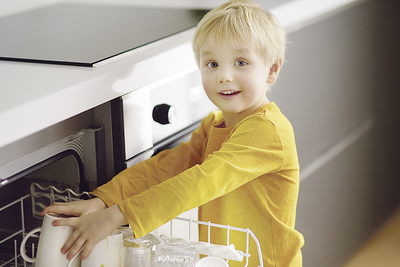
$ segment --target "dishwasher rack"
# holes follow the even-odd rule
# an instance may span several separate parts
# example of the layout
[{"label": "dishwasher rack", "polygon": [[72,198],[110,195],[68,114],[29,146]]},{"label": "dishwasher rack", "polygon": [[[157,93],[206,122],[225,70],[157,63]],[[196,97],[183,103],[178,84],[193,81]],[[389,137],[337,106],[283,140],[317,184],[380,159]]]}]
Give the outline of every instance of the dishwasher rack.
[{"label": "dishwasher rack", "polygon": [[[3,216],[9,209],[17,209],[19,205],[20,214],[13,214],[13,216],[20,216],[20,229],[17,231],[11,231],[4,229],[0,229],[0,252],[11,250],[9,247],[7,242],[13,241],[12,255],[8,258],[1,258],[0,267],[17,267],[21,266],[28,267],[33,266],[33,264],[28,263],[23,260],[20,254],[20,246],[21,240],[25,237],[27,232],[25,226],[26,225],[25,210],[24,205],[26,201],[31,200],[31,206],[32,216],[35,218],[42,218],[40,215],[41,210],[45,207],[56,201],[59,202],[69,202],[79,200],[83,198],[87,199],[90,198],[89,192],[77,193],[68,188],[64,189],[59,189],[52,185],[43,186],[38,183],[32,183],[30,186],[30,193],[20,197],[9,203],[1,207],[0,208],[0,218],[4,218]],[[35,243],[34,241],[30,247],[29,247],[33,254],[35,250]],[[32,237],[38,241],[39,235],[32,235]]]},{"label": "dishwasher rack", "polygon": [[249,228],[245,229],[232,226],[228,225],[224,225],[213,223],[209,221],[207,222],[178,217],[169,222],[170,226],[170,236],[174,237],[173,231],[173,227],[174,221],[183,221],[189,223],[189,234],[191,231],[191,225],[203,225],[208,227],[208,238],[207,242],[210,243],[211,237],[211,229],[212,227],[221,229],[225,229],[227,232],[227,240],[226,245],[229,246],[230,244],[230,231],[236,231],[241,232],[246,234],[246,250],[243,254],[245,263],[244,267],[247,267],[249,263],[249,259],[251,255],[249,252],[249,248],[250,238],[253,239],[257,247],[259,266],[257,267],[263,267],[263,261],[261,251],[261,247],[259,241],[253,232]]},{"label": "dishwasher rack", "polygon": [[[18,241],[16,237],[24,238],[26,234],[24,214],[24,202],[30,198],[32,202],[32,213],[34,217],[40,216],[40,211],[48,205],[56,201],[61,202],[67,202],[90,198],[90,194],[87,192],[77,193],[68,188],[63,190],[61,190],[52,185],[44,187],[37,183],[31,183],[31,193],[21,197],[12,202],[0,207],[0,216],[6,210],[11,207],[19,206],[21,219],[21,229],[15,232],[9,233],[3,238],[0,241],[0,250],[5,242],[14,239],[13,249],[14,251],[12,257],[0,263],[0,267],[18,267],[20,266],[29,267],[34,265],[28,263],[23,260],[20,254]],[[191,227],[195,227],[201,225],[207,226],[208,230],[208,243],[210,243],[211,237],[211,227],[227,230],[227,246],[231,245],[230,242],[230,235],[231,231],[238,231],[246,234],[246,250],[243,254],[244,267],[247,267],[249,263],[249,245],[250,239],[253,239],[257,247],[259,266],[257,267],[263,267],[263,263],[260,244],[254,233],[249,229],[240,228],[228,225],[215,224],[215,223],[177,217],[169,222],[169,236],[174,237],[173,228],[174,221],[182,221],[187,223],[189,227],[189,240],[190,238]],[[32,243],[32,254],[34,254],[35,247],[34,243]],[[40,237],[34,235],[37,239]]]}]

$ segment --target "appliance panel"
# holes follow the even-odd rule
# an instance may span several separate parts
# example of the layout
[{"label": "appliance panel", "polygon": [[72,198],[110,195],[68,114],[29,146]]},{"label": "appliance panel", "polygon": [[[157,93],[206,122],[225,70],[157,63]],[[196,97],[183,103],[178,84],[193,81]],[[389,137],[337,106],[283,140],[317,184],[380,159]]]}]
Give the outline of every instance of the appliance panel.
[{"label": "appliance panel", "polygon": [[0,36],[2,36],[2,44],[0,48],[0,60],[4,60],[56,64],[92,67],[96,63],[124,53],[196,26],[204,11],[181,9],[128,6],[97,5],[72,3],[60,3],[0,18]]},{"label": "appliance panel", "polygon": [[[139,89],[122,97],[123,103],[123,121],[125,148],[125,160],[126,160],[156,145],[165,139],[197,123],[209,114],[208,113],[216,108],[208,99],[201,85],[201,77],[195,66],[176,73],[173,79],[167,79],[156,86],[151,85]],[[172,111],[170,115],[171,121],[164,124],[154,121],[155,109],[160,105],[170,106]],[[165,110],[161,110],[161,113],[168,112]],[[162,113],[166,118],[168,115]]]}]

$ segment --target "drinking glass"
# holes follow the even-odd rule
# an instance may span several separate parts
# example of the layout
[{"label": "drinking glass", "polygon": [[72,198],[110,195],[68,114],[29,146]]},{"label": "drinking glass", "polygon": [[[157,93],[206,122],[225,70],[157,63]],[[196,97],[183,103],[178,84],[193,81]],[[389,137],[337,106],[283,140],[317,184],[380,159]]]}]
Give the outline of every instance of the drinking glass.
[{"label": "drinking glass", "polygon": [[132,238],[128,238],[124,239],[125,256],[124,267],[151,267],[151,240],[145,237],[136,239]]},{"label": "drinking glass", "polygon": [[155,267],[194,267],[197,262],[199,258],[198,253],[194,251],[193,247],[187,242],[183,241],[172,241],[168,242],[162,243],[154,247],[153,263]]}]

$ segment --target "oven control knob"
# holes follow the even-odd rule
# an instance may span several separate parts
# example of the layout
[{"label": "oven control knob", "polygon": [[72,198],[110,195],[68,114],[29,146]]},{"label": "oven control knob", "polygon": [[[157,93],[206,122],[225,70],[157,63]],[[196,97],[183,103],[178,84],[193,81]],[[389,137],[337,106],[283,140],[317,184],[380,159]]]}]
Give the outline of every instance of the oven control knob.
[{"label": "oven control knob", "polygon": [[158,104],[160,105],[156,105],[153,110],[153,120],[161,124],[170,124],[174,122],[176,118],[176,111],[174,107],[170,105],[166,104]]}]

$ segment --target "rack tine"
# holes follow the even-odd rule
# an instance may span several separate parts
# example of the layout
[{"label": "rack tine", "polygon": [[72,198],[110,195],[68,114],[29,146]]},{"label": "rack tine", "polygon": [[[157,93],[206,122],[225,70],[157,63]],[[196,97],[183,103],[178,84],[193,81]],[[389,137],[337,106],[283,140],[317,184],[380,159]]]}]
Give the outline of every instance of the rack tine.
[{"label": "rack tine", "polygon": [[[249,228],[247,228],[246,237],[246,254],[249,254],[249,244],[250,232]],[[245,267],[248,266],[249,261],[249,257],[246,257],[246,263]]]},{"label": "rack tine", "polygon": [[211,235],[210,231],[211,233],[211,223],[212,222],[208,221],[208,243],[210,243],[210,239],[212,239],[210,237]]},{"label": "rack tine", "polygon": [[230,225],[227,225],[227,229],[226,227],[227,231],[227,246],[231,245],[230,244]]},{"label": "rack tine", "polygon": [[193,219],[189,218],[189,240],[192,240],[191,235],[191,228],[192,220]]},{"label": "rack tine", "polygon": [[173,221],[171,221],[169,225],[170,225],[170,236],[173,236]]},{"label": "rack tine", "polygon": [[18,256],[17,251],[17,240],[14,240],[14,262],[16,267],[17,267],[17,260]]}]

